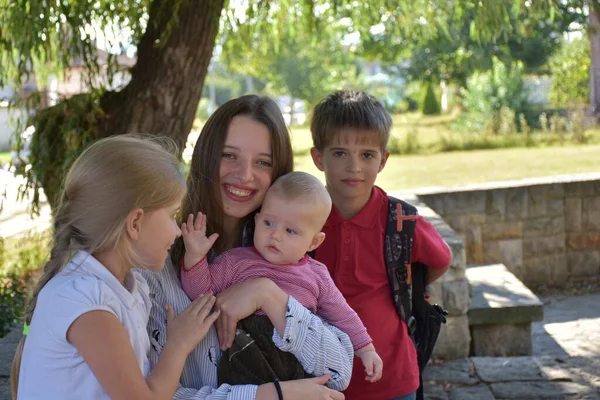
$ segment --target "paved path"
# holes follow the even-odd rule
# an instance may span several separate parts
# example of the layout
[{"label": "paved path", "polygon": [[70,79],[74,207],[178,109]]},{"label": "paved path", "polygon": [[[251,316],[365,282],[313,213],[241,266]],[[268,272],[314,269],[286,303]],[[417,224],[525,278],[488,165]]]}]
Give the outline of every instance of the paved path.
[{"label": "paved path", "polygon": [[533,357],[475,357],[428,367],[426,371],[426,399],[455,400],[536,399],[600,399],[600,293],[580,296],[554,296],[543,298],[544,306],[544,320],[533,324],[532,328],[533,340]]},{"label": "paved path", "polygon": [[42,231],[48,229],[51,223],[51,215],[49,206],[45,202],[45,197],[41,193],[41,200],[40,215],[35,217],[31,217],[30,212],[30,203],[29,199],[19,200],[19,192],[20,188],[25,182],[23,177],[16,177],[10,172],[0,167],[0,238],[4,238],[34,231]]}]

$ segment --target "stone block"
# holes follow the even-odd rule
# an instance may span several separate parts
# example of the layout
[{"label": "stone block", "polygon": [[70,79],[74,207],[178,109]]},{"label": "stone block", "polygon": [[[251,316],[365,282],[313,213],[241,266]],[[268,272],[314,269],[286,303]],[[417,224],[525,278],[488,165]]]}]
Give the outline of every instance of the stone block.
[{"label": "stone block", "polygon": [[566,234],[560,234],[558,235],[528,239],[523,239],[523,257],[525,258],[549,255],[547,254],[564,253],[566,250]]},{"label": "stone block", "polygon": [[450,248],[452,255],[452,260],[451,265],[454,267],[460,267],[464,269],[466,263],[466,254],[463,239],[458,241],[448,241],[446,242]]},{"label": "stone block", "polygon": [[541,370],[536,360],[532,357],[472,357],[472,362],[477,373],[484,382],[491,383],[511,381],[519,382],[530,381],[539,381],[547,379]]},{"label": "stone block", "polygon": [[448,400],[448,395],[445,390],[444,384],[436,384],[425,382],[423,384],[424,391],[423,389],[424,400]]},{"label": "stone block", "polygon": [[565,197],[564,183],[552,183],[554,184],[547,185],[547,197],[549,200],[562,199]]},{"label": "stone block", "polygon": [[594,186],[588,182],[571,182],[565,184],[565,197],[572,197],[593,196],[594,194]]},{"label": "stone block", "polygon": [[523,223],[520,221],[512,221],[510,222],[503,222],[489,223],[484,225],[482,230],[483,236],[484,241],[511,239],[518,239],[522,237],[523,231]]},{"label": "stone block", "polygon": [[500,189],[488,191],[486,197],[486,215],[492,219],[497,220],[504,220],[506,213],[506,190]]},{"label": "stone block", "polygon": [[467,357],[469,353],[470,343],[470,335],[467,315],[455,317],[447,317],[447,323],[442,326],[438,339],[434,348],[432,357],[435,359],[441,359],[449,361]]},{"label": "stone block", "polygon": [[468,312],[470,304],[469,284],[466,279],[461,281],[449,282],[443,283],[443,303],[450,316],[457,316],[464,315]]},{"label": "stone block", "polygon": [[550,200],[551,199],[547,200],[547,204],[546,215],[551,217],[556,216],[564,216],[565,210],[565,199],[554,199]]},{"label": "stone block", "polygon": [[[582,399],[586,398],[590,399],[597,398],[594,394],[594,389],[579,383],[571,382],[539,381],[531,382],[503,382],[495,383],[490,385],[492,392],[497,399],[543,400],[554,399]],[[585,397],[590,394],[593,397]]]},{"label": "stone block", "polygon": [[570,274],[568,266],[566,259],[566,254],[561,254],[556,258],[558,262],[550,265],[550,283],[560,286],[564,286],[569,278]]},{"label": "stone block", "polygon": [[460,387],[451,389],[449,396],[449,400],[496,400],[491,390],[487,385],[483,384],[473,386],[469,387]]},{"label": "stone block", "polygon": [[566,232],[578,232],[582,230],[582,200],[578,196],[573,198],[565,198],[565,228]]},{"label": "stone block", "polygon": [[[566,253],[527,258],[523,260],[523,275],[521,279],[528,285],[532,285],[554,283],[560,283],[560,280],[555,282],[552,271],[555,271],[559,269],[567,270]],[[562,276],[558,272],[555,276]]]},{"label": "stone block", "polygon": [[445,308],[443,294],[442,282],[439,279],[434,282],[428,286],[428,290],[430,298],[430,302],[433,304],[438,304],[443,308]]},{"label": "stone block", "polygon": [[528,217],[539,217],[546,216],[547,206],[547,185],[542,185],[540,186],[532,186],[528,187]]},{"label": "stone block", "polygon": [[501,240],[488,242],[484,244],[485,258],[484,263],[503,263],[514,273],[520,276],[521,270],[523,263],[523,249],[522,240],[518,239],[513,239],[509,240]]},{"label": "stone block", "polygon": [[471,355],[476,356],[502,357],[523,356],[532,355],[532,346],[531,323],[525,323],[521,324],[505,324],[483,325],[471,325],[472,350]]},{"label": "stone block", "polygon": [[485,191],[466,191],[462,192],[456,192],[447,194],[444,198],[443,211],[444,209],[443,215],[479,214],[485,214]]},{"label": "stone block", "polygon": [[568,270],[570,271],[571,276],[578,278],[595,276],[600,274],[600,252],[597,250],[589,250],[587,251],[569,252],[567,255]]},{"label": "stone block", "polygon": [[528,212],[527,208],[528,204],[527,194],[527,188],[518,187],[520,188],[512,188],[506,190],[506,220],[522,220],[527,218]]},{"label": "stone block", "polygon": [[483,262],[484,254],[483,248],[482,229],[480,225],[472,225],[467,227],[465,232],[466,238],[466,244],[467,258],[469,261],[469,263],[479,263]]},{"label": "stone block", "polygon": [[523,228],[523,237],[528,238],[557,235],[565,232],[565,218],[563,215],[558,217],[546,217],[534,218],[524,221]]},{"label": "stone block", "polygon": [[568,236],[567,245],[569,250],[584,250],[591,249],[600,248],[600,233],[591,233],[589,234],[573,234]]},{"label": "stone block", "polygon": [[464,264],[459,266],[451,266],[436,282],[444,283],[449,282],[461,281],[465,279],[465,269]]},{"label": "stone block", "polygon": [[463,358],[457,360],[435,365],[430,365],[423,371],[423,380],[431,382],[441,382],[462,385],[472,385],[480,382],[476,374],[471,360],[467,358]]},{"label": "stone block", "polygon": [[596,197],[592,198],[582,198],[582,213],[583,231],[600,231],[600,197]]},{"label": "stone block", "polygon": [[465,231],[467,226],[466,221],[466,215],[450,215],[446,216],[443,216],[445,222],[453,229],[457,232],[461,233]]},{"label": "stone block", "polygon": [[419,195],[419,200],[423,201],[426,205],[435,211],[438,215],[444,215],[444,210],[443,206],[445,201],[444,197],[448,196],[450,194],[442,193],[441,194],[425,195]]},{"label": "stone block", "polygon": [[470,213],[465,215],[467,227],[471,225],[482,225],[486,223],[487,221],[487,215],[483,214]]},{"label": "stone block", "polygon": [[471,286],[472,294],[471,303],[468,315],[470,325],[516,324],[529,323],[533,321],[539,321],[543,319],[543,304],[535,295],[502,264],[481,266],[469,266],[466,271],[468,280]]}]

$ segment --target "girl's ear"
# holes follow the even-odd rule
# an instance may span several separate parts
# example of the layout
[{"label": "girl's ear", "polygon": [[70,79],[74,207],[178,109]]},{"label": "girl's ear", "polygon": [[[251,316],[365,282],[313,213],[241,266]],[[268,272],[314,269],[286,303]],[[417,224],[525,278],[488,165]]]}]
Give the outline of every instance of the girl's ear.
[{"label": "girl's ear", "polygon": [[315,235],[307,251],[308,252],[310,252],[316,249],[321,245],[325,238],[325,234],[324,232],[320,232],[316,234]]},{"label": "girl's ear", "polygon": [[138,240],[140,236],[141,230],[141,226],[144,215],[144,210],[140,208],[133,209],[128,215],[126,222],[126,230],[127,234],[131,240]]}]

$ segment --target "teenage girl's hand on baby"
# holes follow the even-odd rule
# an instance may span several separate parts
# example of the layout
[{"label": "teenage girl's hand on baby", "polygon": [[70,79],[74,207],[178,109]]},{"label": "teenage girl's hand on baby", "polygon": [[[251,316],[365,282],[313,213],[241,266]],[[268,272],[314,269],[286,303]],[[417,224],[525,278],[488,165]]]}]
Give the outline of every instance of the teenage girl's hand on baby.
[{"label": "teenage girl's hand on baby", "polygon": [[166,305],[167,317],[167,341],[165,346],[171,346],[176,347],[187,354],[193,350],[200,342],[204,338],[208,331],[220,314],[220,310],[216,310],[211,314],[216,298],[208,294],[202,295],[185,308],[182,312],[176,315],[171,305]]},{"label": "teenage girl's hand on baby", "polygon": [[186,222],[182,224],[181,229],[183,240],[185,245],[184,268],[189,271],[192,267],[203,259],[214,244],[219,235],[217,233],[213,233],[210,237],[206,237],[206,215],[199,212],[195,220],[193,214],[189,214]]},{"label": "teenage girl's hand on baby", "polygon": [[[280,382],[283,398],[287,400],[303,400],[307,399],[316,400],[345,400],[344,394],[324,386],[330,378],[329,374],[318,377]],[[273,384],[264,384],[259,386],[256,396],[257,400],[276,398],[276,392]]]}]

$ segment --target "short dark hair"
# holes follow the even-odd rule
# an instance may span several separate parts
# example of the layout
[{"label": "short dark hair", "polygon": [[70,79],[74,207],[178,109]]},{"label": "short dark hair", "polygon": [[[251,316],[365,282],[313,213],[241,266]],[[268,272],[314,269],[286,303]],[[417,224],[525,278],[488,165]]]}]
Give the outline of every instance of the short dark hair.
[{"label": "short dark hair", "polygon": [[323,150],[343,128],[350,128],[377,133],[382,150],[387,146],[392,122],[391,116],[377,99],[363,91],[347,89],[336,91],[320,101],[314,108],[310,127],[314,146],[319,150]]}]

